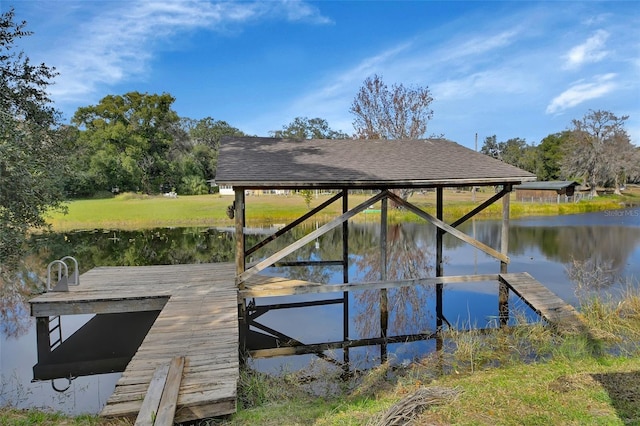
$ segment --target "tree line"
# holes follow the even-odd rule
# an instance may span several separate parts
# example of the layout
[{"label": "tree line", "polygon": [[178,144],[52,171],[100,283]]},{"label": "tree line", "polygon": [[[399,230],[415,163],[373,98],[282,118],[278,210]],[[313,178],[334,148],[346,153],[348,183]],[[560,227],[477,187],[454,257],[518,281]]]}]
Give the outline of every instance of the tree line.
[{"label": "tree line", "polygon": [[598,110],[590,110],[580,119],[572,120],[570,127],[566,130],[546,136],[538,145],[528,144],[524,139],[514,138],[498,143],[495,135],[486,138],[481,149],[482,153],[536,174],[538,180],[545,181],[562,179],[578,181],[588,187],[593,195],[597,195],[596,191],[598,187],[612,187],[615,194],[621,194],[621,187],[628,182],[640,182],[640,148],[633,146],[624,125],[629,116],[617,116],[610,111]]}]

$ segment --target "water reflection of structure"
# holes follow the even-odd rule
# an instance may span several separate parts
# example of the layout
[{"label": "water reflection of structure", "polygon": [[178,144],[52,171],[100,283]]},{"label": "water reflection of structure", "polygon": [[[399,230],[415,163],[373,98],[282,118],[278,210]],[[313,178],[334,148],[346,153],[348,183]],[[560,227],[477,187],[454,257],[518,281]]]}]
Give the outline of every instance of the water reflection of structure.
[{"label": "water reflection of structure", "polygon": [[[158,315],[159,311],[138,312],[105,314],[96,315],[77,331],[53,347],[50,338],[52,324],[49,317],[37,317],[38,362],[33,368],[33,374],[34,380],[47,380],[59,378],[73,378],[82,376],[115,372],[122,372],[130,361]],[[57,322],[55,327],[62,327],[62,323]]]}]

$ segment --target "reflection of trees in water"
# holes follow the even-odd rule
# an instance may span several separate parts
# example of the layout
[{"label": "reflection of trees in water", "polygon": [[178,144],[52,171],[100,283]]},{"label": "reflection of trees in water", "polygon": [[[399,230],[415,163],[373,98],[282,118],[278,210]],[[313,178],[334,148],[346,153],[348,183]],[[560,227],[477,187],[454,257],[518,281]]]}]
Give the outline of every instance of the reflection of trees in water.
[{"label": "reflection of trees in water", "polygon": [[159,228],[137,231],[98,231],[59,233],[36,236],[32,242],[33,251],[42,258],[44,268],[51,261],[69,255],[77,259],[82,273],[96,266],[130,266],[220,262],[233,261],[235,246],[233,234],[213,229],[189,228]]},{"label": "reflection of trees in water", "polygon": [[[607,264],[609,269],[614,270],[619,273],[626,264],[629,256],[640,243],[640,229],[632,227],[600,226],[525,226],[511,225],[509,233],[509,255],[520,255],[531,249],[537,249],[548,258],[554,261],[568,264],[576,260],[582,262],[590,261],[602,266]],[[500,223],[492,222],[476,222],[476,239],[492,247],[499,247],[500,241]],[[450,249],[450,238],[445,240],[445,246]],[[469,233],[468,229],[464,230]]]},{"label": "reflection of trees in water", "polygon": [[43,279],[35,272],[34,263],[38,261],[33,256],[29,256],[22,259],[10,268],[2,268],[0,276],[0,331],[4,336],[12,338],[17,338],[28,332],[31,325],[29,309],[27,305],[27,300],[32,294],[40,292],[45,285]]},{"label": "reflection of trees in water", "polygon": [[[387,279],[394,280],[428,277],[434,267],[433,251],[419,232],[410,232],[410,227],[399,225],[389,225],[387,235]],[[389,320],[388,335],[419,333],[432,328],[428,325],[430,317],[427,313],[427,302],[434,290],[423,286],[409,286],[387,289]],[[355,317],[355,323],[360,335],[364,337],[374,337],[380,334],[380,300],[381,290],[359,291],[355,296],[357,313]],[[382,273],[381,256],[379,242],[380,238],[379,233],[375,237],[369,236],[367,248],[361,252],[356,261],[357,267],[364,272],[364,281],[379,281]]]},{"label": "reflection of trees in water", "polygon": [[567,273],[575,287],[575,293],[579,300],[587,300],[590,295],[610,287],[621,280],[621,274],[619,270],[612,267],[612,261],[608,261],[600,259],[588,259],[586,260],[575,260],[567,267]]},{"label": "reflection of trees in water", "polygon": [[0,302],[0,330],[3,335],[10,338],[17,338],[27,333],[31,325],[29,314],[29,310],[26,304],[27,303],[24,296],[17,293],[7,294],[3,292]]}]

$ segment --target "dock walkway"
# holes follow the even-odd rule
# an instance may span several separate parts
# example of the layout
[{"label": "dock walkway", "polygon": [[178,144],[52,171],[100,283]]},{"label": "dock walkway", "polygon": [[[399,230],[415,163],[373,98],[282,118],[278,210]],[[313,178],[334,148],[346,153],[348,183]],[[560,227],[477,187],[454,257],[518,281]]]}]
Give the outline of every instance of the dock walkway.
[{"label": "dock walkway", "polygon": [[584,331],[585,325],[576,309],[567,303],[530,275],[530,273],[511,273],[499,275],[499,280],[504,283],[529,306],[550,324],[558,330],[563,332],[580,331]]},{"label": "dock walkway", "polygon": [[76,314],[129,312],[151,310],[161,310],[160,314],[119,380],[101,415],[108,417],[137,417],[155,369],[175,357],[184,357],[185,363],[179,391],[175,421],[180,422],[234,413],[236,409],[237,382],[239,375],[237,305],[237,289],[235,285],[235,266],[231,263],[127,267],[98,267],[82,275],[79,286],[70,286],[68,292],[50,292],[30,300],[33,317]]}]

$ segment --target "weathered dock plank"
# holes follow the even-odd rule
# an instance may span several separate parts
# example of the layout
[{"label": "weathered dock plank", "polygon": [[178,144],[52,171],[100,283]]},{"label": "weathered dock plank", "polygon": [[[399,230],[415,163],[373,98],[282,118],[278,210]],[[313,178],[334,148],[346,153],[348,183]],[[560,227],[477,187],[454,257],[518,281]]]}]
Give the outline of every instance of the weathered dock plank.
[{"label": "weathered dock plank", "polygon": [[177,400],[175,422],[181,422],[229,414],[236,411],[237,382],[239,375],[237,306],[237,289],[235,285],[235,265],[230,263],[202,264],[95,268],[80,276],[80,286],[70,286],[68,292],[49,292],[30,300],[32,316],[46,316],[87,313],[127,312],[145,310],[161,310],[160,314],[119,380],[101,415],[108,417],[128,417],[134,419],[138,414],[156,369],[175,357],[185,357]]},{"label": "weathered dock plank", "polygon": [[544,319],[558,329],[563,331],[582,330],[585,326],[577,311],[529,274],[530,273],[514,273],[500,274],[499,280],[505,284],[529,306]]}]

